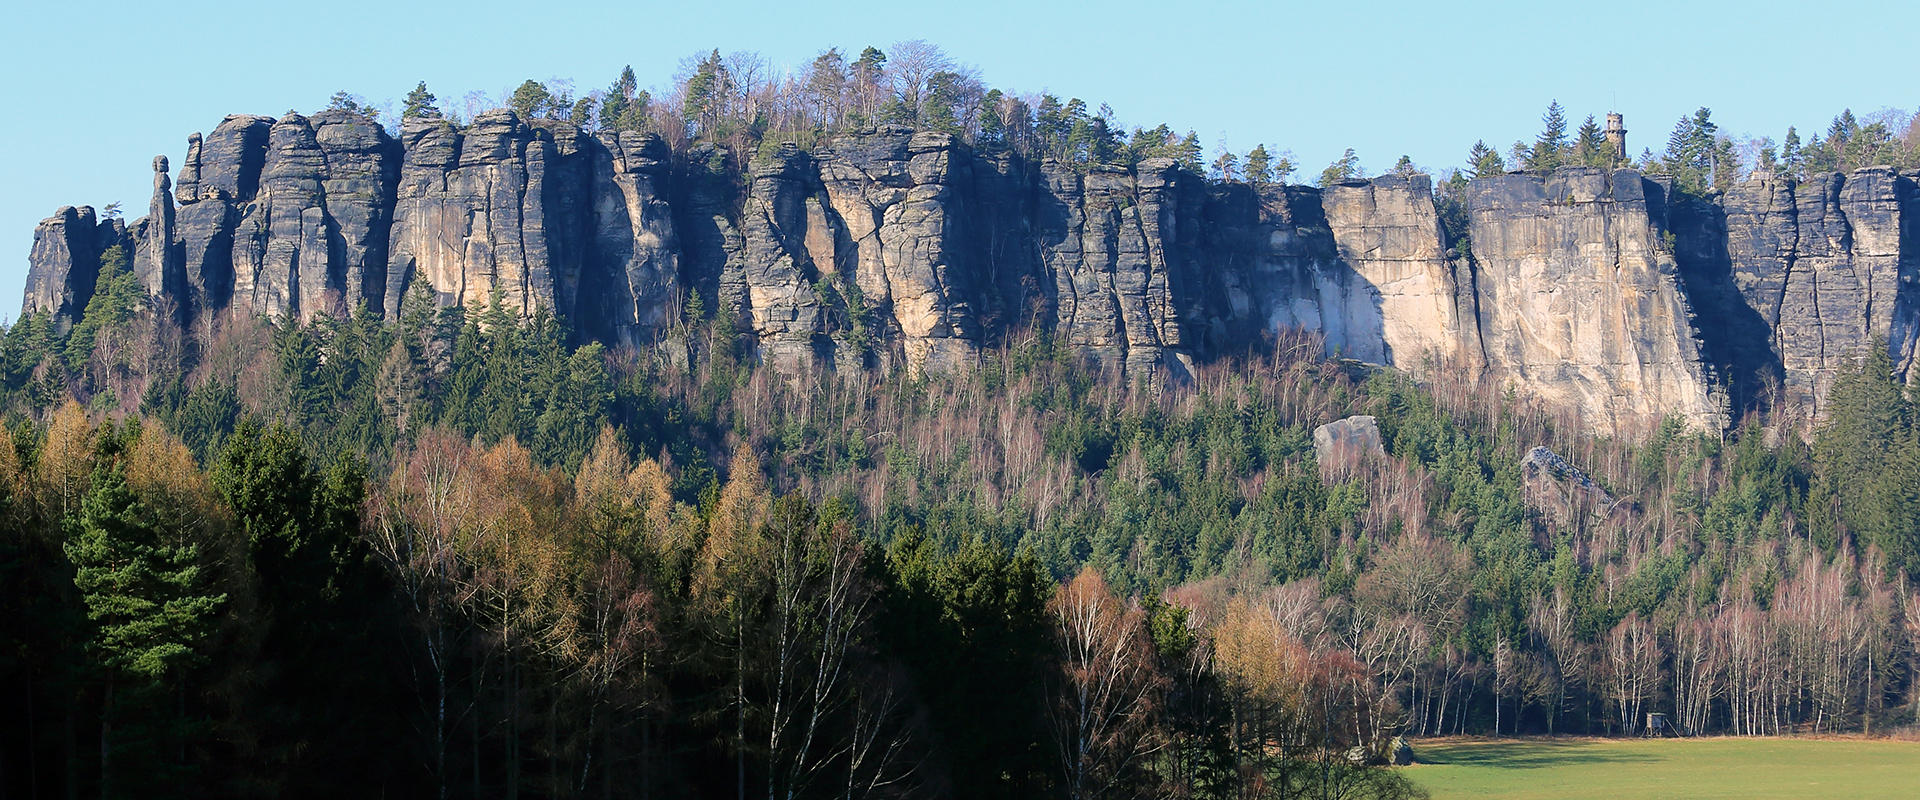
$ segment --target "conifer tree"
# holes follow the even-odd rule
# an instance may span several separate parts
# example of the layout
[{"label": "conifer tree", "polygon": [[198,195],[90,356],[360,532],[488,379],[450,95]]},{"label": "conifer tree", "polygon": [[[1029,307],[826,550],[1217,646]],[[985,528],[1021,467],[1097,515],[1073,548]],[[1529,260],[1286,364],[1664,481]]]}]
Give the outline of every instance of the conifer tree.
[{"label": "conifer tree", "polygon": [[1273,182],[1273,176],[1271,158],[1263,143],[1258,145],[1247,154],[1245,161],[1245,170],[1247,181],[1257,187]]},{"label": "conifer tree", "polygon": [[1567,124],[1562,106],[1555,99],[1543,115],[1543,130],[1537,137],[1524,162],[1527,170],[1538,172],[1549,172],[1565,162],[1567,154]]},{"label": "conifer tree", "polygon": [[1593,115],[1588,115],[1577,131],[1573,151],[1573,162],[1580,165],[1595,167],[1611,167],[1612,157],[1612,149],[1605,140],[1604,135]]},{"label": "conifer tree", "polygon": [[1782,142],[1780,167],[1782,176],[1795,179],[1804,178],[1804,168],[1805,158],[1802,148],[1802,143],[1796,129],[1791,125]]},{"label": "conifer tree", "polygon": [[1500,152],[1486,146],[1486,140],[1473,141],[1473,150],[1467,151],[1467,171],[1477,178],[1488,178],[1495,175],[1507,175],[1507,161],[1500,158]]},{"label": "conifer tree", "polygon": [[443,115],[436,104],[437,98],[429,92],[423,80],[405,97],[401,116],[403,120],[416,119],[438,119]]},{"label": "conifer tree", "polygon": [[1322,188],[1329,187],[1348,180],[1364,177],[1364,171],[1360,168],[1359,160],[1353,148],[1347,148],[1342,156],[1330,164],[1320,175],[1317,184]]}]

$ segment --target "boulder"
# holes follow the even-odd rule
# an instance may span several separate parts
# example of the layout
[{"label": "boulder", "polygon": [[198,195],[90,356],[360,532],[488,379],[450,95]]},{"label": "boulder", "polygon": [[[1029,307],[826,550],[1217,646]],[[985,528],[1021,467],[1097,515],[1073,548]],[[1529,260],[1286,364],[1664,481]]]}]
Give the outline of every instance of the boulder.
[{"label": "boulder", "polygon": [[1598,519],[1608,517],[1619,505],[1617,500],[1582,471],[1547,447],[1535,446],[1521,460],[1523,499],[1531,507],[1558,525],[1571,525],[1585,518]]},{"label": "boulder", "polygon": [[1375,416],[1357,415],[1319,426],[1313,432],[1316,459],[1324,473],[1337,473],[1350,469],[1370,458],[1386,456],[1381,435]]}]

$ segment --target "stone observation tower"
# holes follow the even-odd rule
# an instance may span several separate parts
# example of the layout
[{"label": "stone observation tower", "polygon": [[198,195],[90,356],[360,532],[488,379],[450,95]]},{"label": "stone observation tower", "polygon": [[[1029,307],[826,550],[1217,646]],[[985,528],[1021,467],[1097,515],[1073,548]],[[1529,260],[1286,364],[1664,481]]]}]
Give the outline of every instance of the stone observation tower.
[{"label": "stone observation tower", "polygon": [[1615,161],[1623,161],[1627,160],[1626,135],[1627,131],[1624,127],[1622,114],[1610,112],[1606,117],[1605,139],[1611,146]]}]

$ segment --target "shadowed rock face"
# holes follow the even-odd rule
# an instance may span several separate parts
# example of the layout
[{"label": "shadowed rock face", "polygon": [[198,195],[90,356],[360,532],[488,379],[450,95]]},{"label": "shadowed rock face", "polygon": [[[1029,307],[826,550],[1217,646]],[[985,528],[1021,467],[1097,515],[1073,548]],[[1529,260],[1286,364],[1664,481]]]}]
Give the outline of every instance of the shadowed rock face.
[{"label": "shadowed rock face", "polygon": [[1915,187],[1910,179],[1882,167],[1797,184],[1759,178],[1712,201],[1670,197],[1662,184],[1631,171],[1576,169],[1479,179],[1468,188],[1471,257],[1449,250],[1426,176],[1390,176],[1320,188],[1211,183],[1166,159],[1084,169],[972,149],[948,135],[889,125],[837,137],[808,152],[788,144],[744,160],[706,143],[677,154],[651,133],[597,133],[500,109],[459,128],[441,120],[409,120],[395,136],[351,112],[228,117],[210,134],[190,137],[174,181],[159,162],[148,216],[128,226],[99,222],[88,209],[63,209],[37,229],[24,310],[70,326],[92,294],[102,249],[127,243],[142,284],[185,322],[231,310],[303,321],[364,307],[393,320],[409,295],[474,309],[497,299],[512,314],[561,316],[581,339],[635,347],[658,341],[694,301],[729,318],[762,359],[780,369],[941,368],[972,362],[982,350],[1048,330],[1064,346],[1148,380],[1185,373],[1198,360],[1255,350],[1278,331],[1318,331],[1332,354],[1414,370],[1451,362],[1579,410],[1600,430],[1627,431],[1669,415],[1709,429],[1765,402],[1815,408],[1841,363],[1881,336],[1907,370],[1916,339]]},{"label": "shadowed rock face", "polygon": [[1901,375],[1911,379],[1920,286],[1920,259],[1914,227],[1920,224],[1919,195],[1911,179],[1882,166],[1848,174],[1826,173],[1799,184],[1772,177],[1760,177],[1732,187],[1716,205],[1697,201],[1676,209],[1682,264],[1706,322],[1702,328],[1718,362],[1727,367],[1736,399],[1748,398],[1742,405],[1767,404],[1807,418],[1820,412],[1837,371],[1876,340],[1885,340]]}]

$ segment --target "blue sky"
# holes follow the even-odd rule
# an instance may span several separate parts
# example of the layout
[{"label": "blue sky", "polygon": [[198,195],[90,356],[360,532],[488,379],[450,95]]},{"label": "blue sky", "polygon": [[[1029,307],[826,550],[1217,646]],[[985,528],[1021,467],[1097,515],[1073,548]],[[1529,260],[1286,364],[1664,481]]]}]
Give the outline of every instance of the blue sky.
[{"label": "blue sky", "polygon": [[145,2],[13,3],[0,17],[0,89],[10,101],[0,151],[0,316],[17,315],[34,224],[63,205],[123,203],[130,218],[146,213],[153,154],[180,160],[188,133],[211,130],[226,113],[311,113],[342,88],[377,102],[397,98],[422,79],[444,100],[475,90],[497,93],[527,79],[573,78],[582,90],[606,85],[628,63],[644,85],[667,83],[679,61],[698,50],[756,51],[782,65],[799,66],[828,45],[850,50],[920,37],[977,68],[991,86],[1108,103],[1123,124],[1195,129],[1210,152],[1221,139],[1241,153],[1258,143],[1294,152],[1307,178],[1351,146],[1371,172],[1389,167],[1401,153],[1432,169],[1458,165],[1476,138],[1504,147],[1537,131],[1543,107],[1558,98],[1575,120],[1616,108],[1627,116],[1632,151],[1662,145],[1676,118],[1705,104],[1728,133],[1781,136],[1788,125],[1822,129],[1837,111],[1920,107],[1920,49],[1912,45],[1920,4],[1892,2],[1491,2],[1473,3],[1319,2],[911,2],[755,3],[690,0],[633,3],[383,2]]}]

